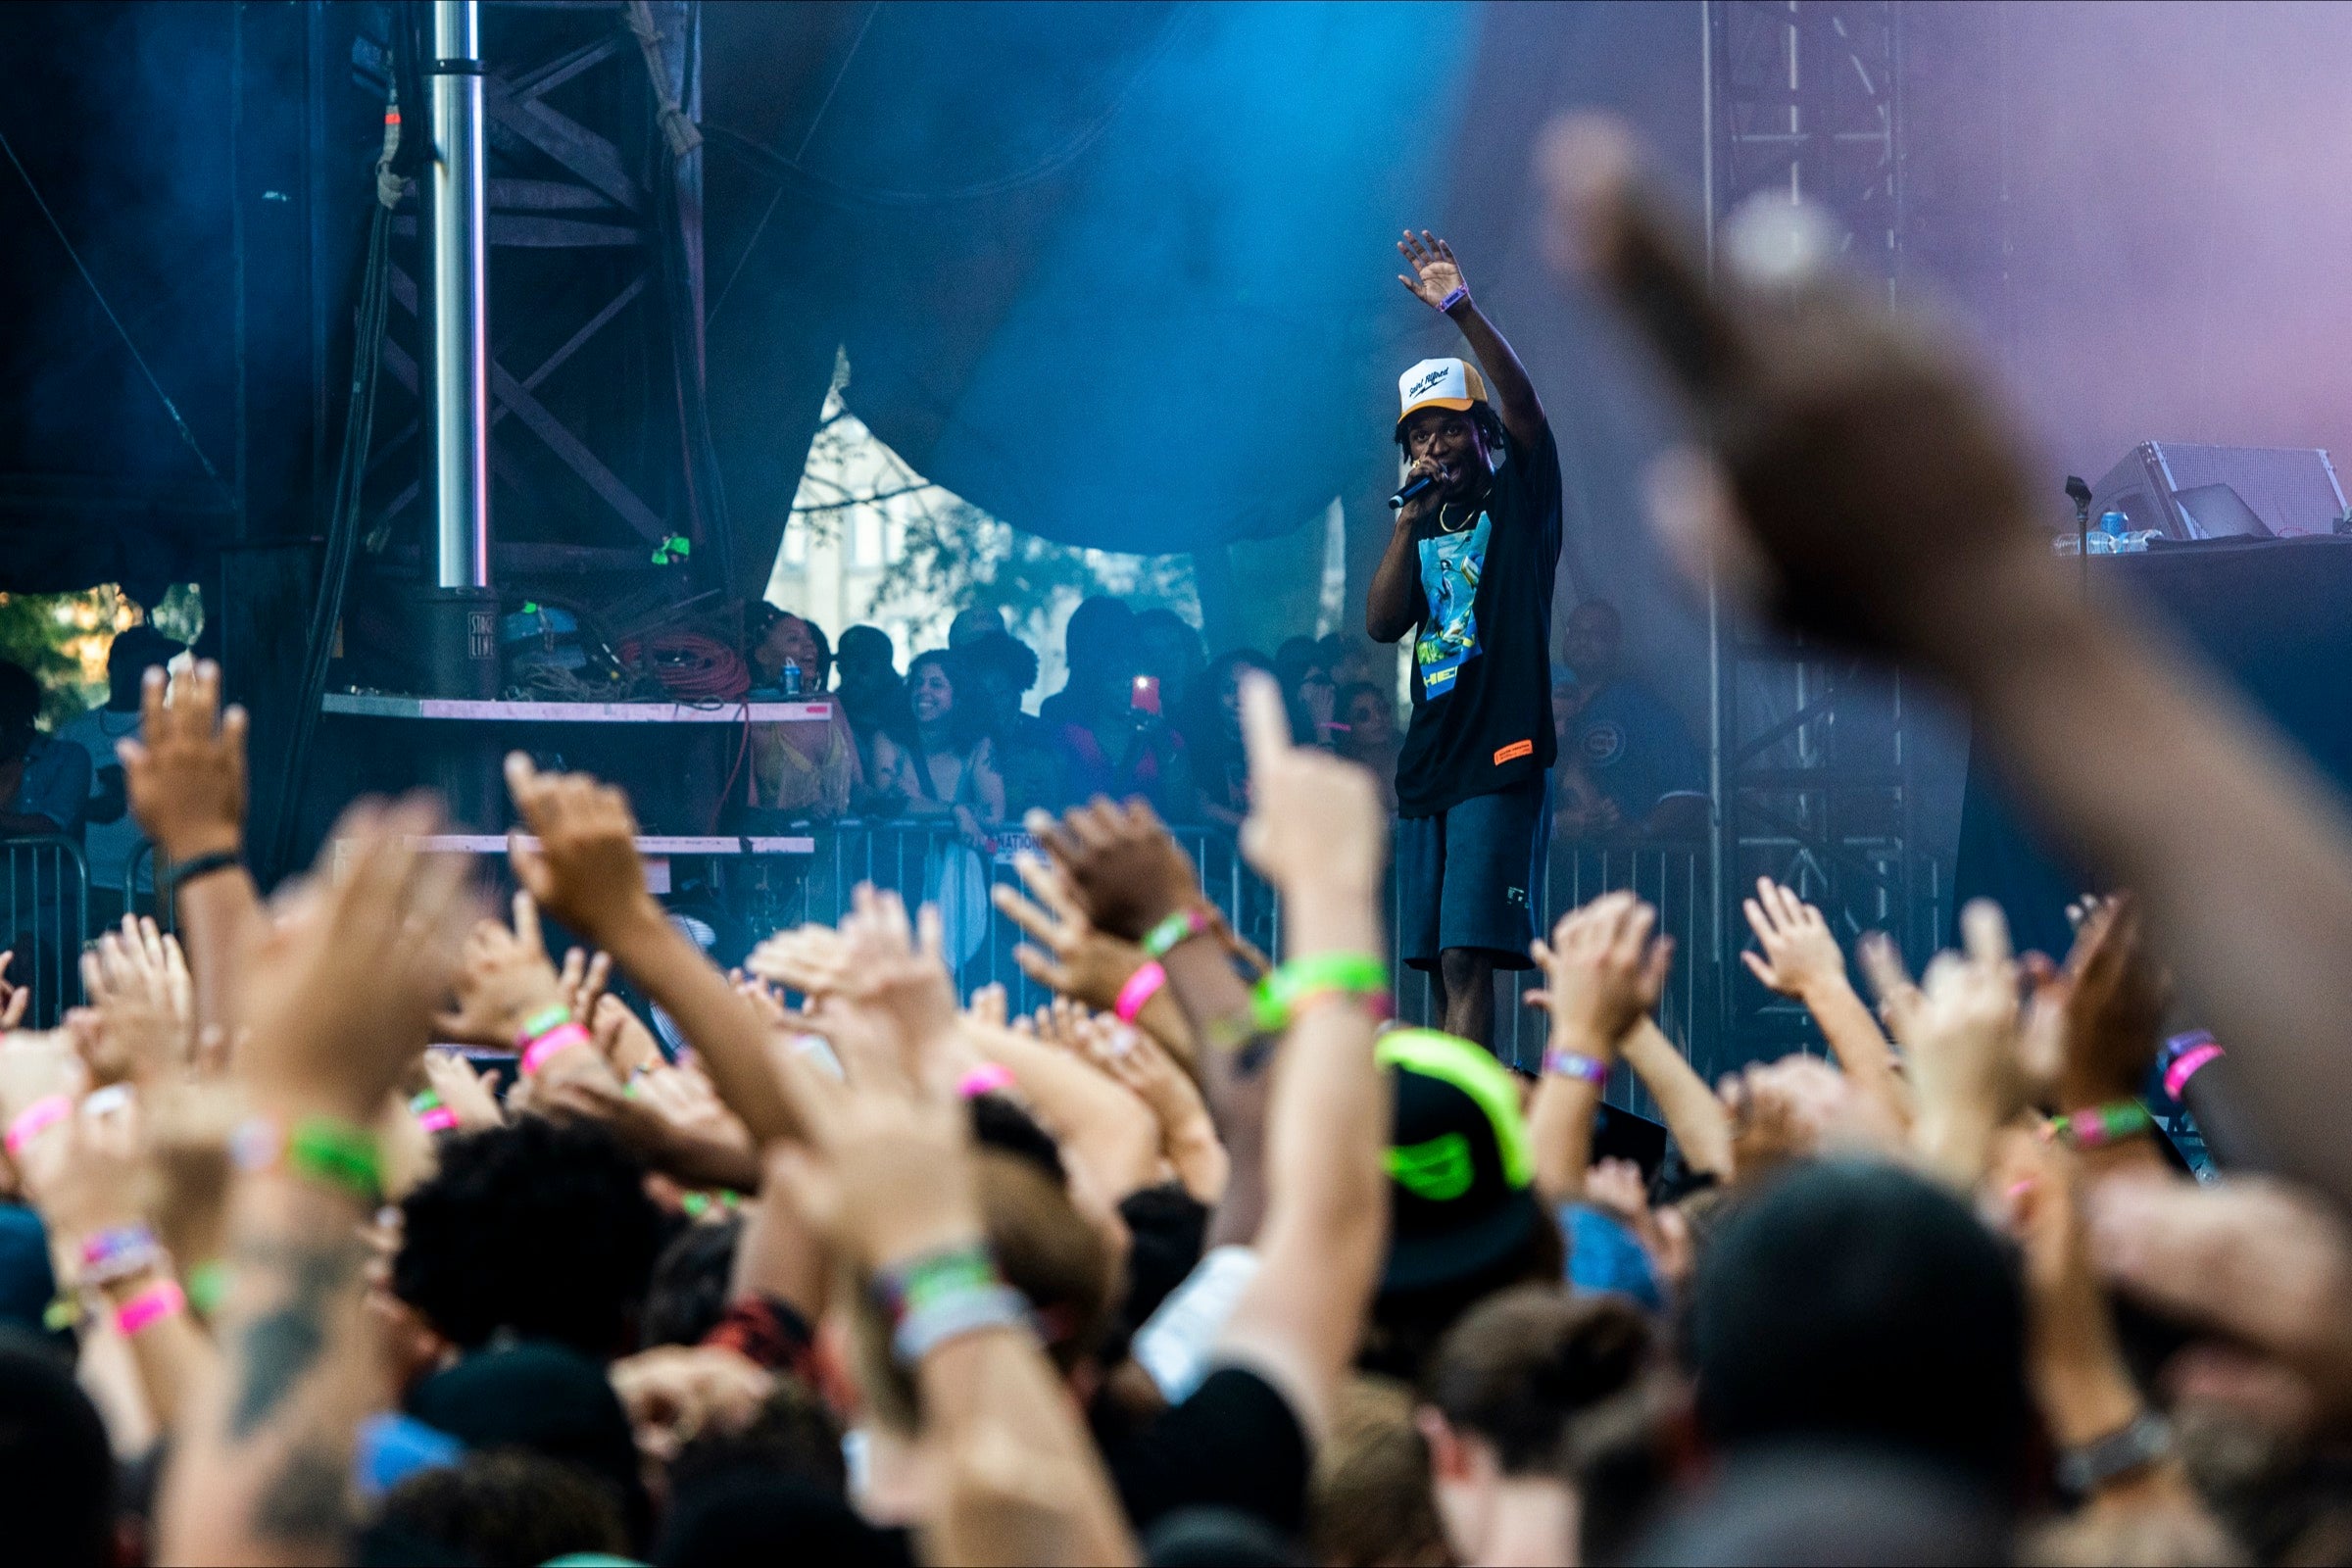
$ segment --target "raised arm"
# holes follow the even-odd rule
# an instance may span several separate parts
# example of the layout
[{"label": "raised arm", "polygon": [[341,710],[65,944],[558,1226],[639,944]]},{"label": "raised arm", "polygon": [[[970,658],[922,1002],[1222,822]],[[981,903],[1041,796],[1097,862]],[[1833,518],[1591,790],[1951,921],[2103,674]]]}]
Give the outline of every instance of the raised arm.
[{"label": "raised arm", "polygon": [[1733,1174],[1731,1124],[1725,1105],[1650,1017],[1643,1017],[1622,1043],[1622,1054],[1657,1103],[1668,1131],[1680,1149],[1687,1169],[1727,1181]]},{"label": "raised arm", "polygon": [[169,869],[177,907],[177,926],[193,982],[197,1026],[225,1026],[236,1010],[236,983],[246,950],[259,939],[263,922],[257,887],[240,858],[247,799],[247,716],[240,706],[221,708],[220,667],[206,660],[168,678],[161,667],[148,670],[143,681],[140,737],[117,742],[130,812]]},{"label": "raised arm", "polygon": [[[2047,827],[2113,884],[2135,889],[2198,1013],[2232,1044],[2247,1102],[2281,1163],[2352,1199],[2352,1142],[2342,1138],[2335,1108],[2352,1100],[2352,829],[2341,800],[2193,656],[2083,596],[2049,556],[2012,421],[1950,346],[1822,269],[1772,279],[1770,303],[1733,278],[1711,292],[1693,251],[1642,183],[1623,127],[1588,122],[1555,134],[1545,154],[1566,254],[1583,253],[1683,386],[1718,447],[1715,463],[1687,452],[1661,465],[1648,485],[1656,527],[1686,564],[1723,563],[1723,580],[1787,621],[1933,670],[1955,684]],[[2161,773],[2117,767],[2118,758],[2164,756]],[[1882,526],[1898,510],[1911,526]]]},{"label": "raised arm", "polygon": [[1759,877],[1755,897],[1743,901],[1743,911],[1762,952],[1741,952],[1742,961],[1759,982],[1776,993],[1801,1002],[1819,1025],[1839,1065],[1856,1088],[1881,1102],[1899,1123],[1909,1120],[1908,1098],[1894,1069],[1892,1050],[1850,981],[1842,951],[1819,909],[1799,899],[1792,889]]},{"label": "raised arm", "polygon": [[581,774],[540,774],[519,752],[508,759],[507,778],[518,811],[541,844],[534,850],[515,844],[509,855],[517,879],[541,906],[607,953],[650,1000],[667,1011],[696,1049],[721,1099],[760,1142],[801,1133],[801,1119],[780,1086],[766,1048],[767,1027],[756,1009],[670,921],[647,889],[634,842],[635,820],[621,792]]},{"label": "raised arm", "polygon": [[221,1357],[189,1394],[159,1511],[159,1559],[189,1562],[314,1563],[340,1560],[345,1549],[355,1436],[362,1417],[392,1399],[366,1303],[364,1228],[380,1200],[381,1159],[370,1126],[424,1047],[431,1008],[447,986],[466,918],[462,860],[420,854],[414,841],[439,824],[431,809],[404,805],[383,811],[358,807],[336,829],[346,849],[339,877],[322,876],[273,925],[253,966],[246,1017],[252,1031],[236,1064],[258,1118],[239,1134],[241,1170],[231,1187],[228,1256],[234,1281],[215,1322]]},{"label": "raised arm", "polygon": [[1535,1151],[1535,1187],[1547,1203],[1579,1199],[1590,1163],[1592,1125],[1611,1069],[1629,1034],[1656,1004],[1671,957],[1672,939],[1652,937],[1656,910],[1627,891],[1608,894],[1560,919],[1549,943],[1539,940],[1532,950],[1546,978],[1542,999],[1552,1024],[1543,1076],[1530,1107],[1530,1139]]},{"label": "raised arm", "polygon": [[1457,325],[1492,387],[1504,427],[1517,444],[1531,446],[1542,437],[1546,418],[1527,372],[1511,347],[1471,297],[1460,266],[1446,241],[1424,229],[1418,236],[1406,229],[1396,248],[1412,270],[1412,275],[1398,274],[1400,283],[1425,303],[1444,312]]},{"label": "raised arm", "polygon": [[[1327,1430],[1364,1326],[1386,1244],[1388,1203],[1383,1158],[1391,1115],[1389,1092],[1373,1055],[1374,1018],[1360,995],[1323,988],[1299,1002],[1286,1036],[1267,1112],[1265,1151],[1268,1206],[1257,1244],[1261,1268],[1240,1297],[1217,1342],[1217,1354],[1247,1363],[1283,1393],[1311,1441]],[[1244,725],[1250,762],[1252,811],[1241,837],[1243,853],[1283,897],[1290,956],[1282,974],[1303,978],[1317,965],[1377,960],[1385,947],[1378,909],[1387,844],[1385,811],[1371,775],[1315,749],[1294,749],[1279,693],[1271,680],[1252,673],[1243,687]]]},{"label": "raised arm", "polygon": [[1209,1227],[1206,1245],[1249,1244],[1257,1235],[1265,1204],[1265,1129],[1270,1054],[1263,1042],[1245,1040],[1234,1050],[1206,1043],[1219,1031],[1247,1033],[1252,995],[1217,935],[1217,922],[1193,864],[1146,804],[1119,808],[1100,800],[1057,820],[1040,810],[1031,812],[1026,824],[1062,871],[1068,893],[1095,929],[1122,941],[1143,945],[1151,934],[1176,935],[1159,959],[1192,1040],[1202,1042],[1194,1055],[1204,1100],[1231,1162],[1224,1192]]}]

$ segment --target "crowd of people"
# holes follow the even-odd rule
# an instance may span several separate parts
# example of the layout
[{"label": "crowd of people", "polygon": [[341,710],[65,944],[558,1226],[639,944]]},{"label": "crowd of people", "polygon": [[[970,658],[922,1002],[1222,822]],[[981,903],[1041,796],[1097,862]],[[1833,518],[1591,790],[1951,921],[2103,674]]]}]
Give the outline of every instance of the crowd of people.
[{"label": "crowd of people", "polygon": [[[1296,741],[1361,764],[1377,777],[1392,815],[1401,732],[1395,654],[1341,633],[1287,638],[1271,658],[1250,647],[1206,657],[1200,632],[1165,606],[1137,612],[1115,596],[1085,599],[1067,621],[1064,686],[1027,711],[1041,661],[993,609],[967,610],[954,618],[946,648],[918,654],[901,671],[890,634],[862,623],[844,630],[837,654],[816,623],[762,602],[752,607],[746,632],[758,696],[780,697],[786,662],[804,673],[799,693],[836,698],[837,722],[817,736],[780,725],[754,725],[753,800],[797,821],[944,817],[976,840],[1037,808],[1061,809],[1099,796],[1147,799],[1167,822],[1237,829],[1249,809],[1238,695],[1248,670],[1275,678]],[[1561,752],[1552,786],[1551,831],[1558,841],[1694,845],[1705,835],[1707,788],[1705,758],[1682,713],[1622,667],[1623,620],[1607,600],[1587,600],[1565,619],[1551,697]]]},{"label": "crowd of people", "polygon": [[[136,732],[116,742],[127,811],[175,868],[175,935],[130,916],[84,960],[89,1004],[56,1030],[0,1037],[0,1108],[12,1200],[0,1213],[0,1484],[15,1552],[27,1562],[751,1563],[2327,1562],[2352,1555],[2339,1420],[2352,1400],[2350,1056],[2352,836],[2336,804],[2182,657],[2058,576],[2028,521],[2015,436],[1951,351],[1830,278],[1702,281],[1608,128],[1584,125],[1551,144],[1546,168],[1590,271],[1655,336],[1716,446],[1660,466],[1658,525],[1764,610],[1937,674],[1965,694],[2047,819],[2130,894],[2086,899],[2063,961],[2011,952],[2001,910],[1972,905],[1956,952],[1845,951],[1819,911],[1768,882],[1747,906],[1755,977],[1808,1006],[1832,1049],[1701,1083],[1650,1017],[1676,954],[1629,893],[1572,910],[1532,951],[1550,1048],[1532,1081],[1456,1036],[1390,1026],[1381,890],[1391,836],[1379,776],[1312,736],[1355,701],[1316,648],[1199,671],[1243,853],[1283,899],[1279,963],[1233,936],[1151,800],[1140,748],[1112,754],[1096,725],[1124,719],[1138,616],[1090,611],[1100,669],[1038,717],[1094,786],[1083,803],[1030,812],[1018,920],[1055,1002],[1013,1018],[1000,991],[956,995],[933,913],[865,888],[840,924],[775,932],[735,974],[713,968],[651,895],[619,791],[511,758],[513,906],[489,916],[466,859],[427,852],[429,799],[353,807],[313,873],[263,901],[243,867],[246,725],[210,663],[143,676]],[[1013,809],[1011,731],[955,716],[1020,695],[1023,661],[915,660],[905,727],[842,740],[913,809]],[[1592,1156],[1599,1096],[1620,1071],[1648,1087],[1680,1154],[1666,1167]],[[2169,1154],[2150,1097],[2192,1109],[2222,1176],[2203,1186]],[[842,707],[879,704],[889,647],[844,635]],[[2162,787],[2126,788],[2113,759],[2164,745]],[[778,636],[822,690],[831,654],[804,623]],[[1189,738],[1154,777],[1207,774]],[[1873,525],[1900,501],[1920,527]]]}]

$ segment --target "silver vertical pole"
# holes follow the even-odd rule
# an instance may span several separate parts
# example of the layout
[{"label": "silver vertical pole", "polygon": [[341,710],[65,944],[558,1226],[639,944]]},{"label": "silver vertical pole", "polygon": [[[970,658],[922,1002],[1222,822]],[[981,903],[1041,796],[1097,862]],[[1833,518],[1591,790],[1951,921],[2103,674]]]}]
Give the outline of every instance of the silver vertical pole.
[{"label": "silver vertical pole", "polygon": [[432,158],[429,177],[433,333],[431,455],[436,508],[436,586],[443,588],[483,588],[489,585],[485,177],[478,0],[434,0],[430,82]]}]

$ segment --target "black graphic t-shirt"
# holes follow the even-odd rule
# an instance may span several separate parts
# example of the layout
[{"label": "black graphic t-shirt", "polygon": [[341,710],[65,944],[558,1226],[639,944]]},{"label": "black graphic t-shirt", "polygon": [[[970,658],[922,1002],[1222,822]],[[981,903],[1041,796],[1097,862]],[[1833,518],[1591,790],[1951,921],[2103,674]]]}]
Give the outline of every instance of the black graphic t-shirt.
[{"label": "black graphic t-shirt", "polygon": [[1397,798],[1401,816],[1431,816],[1465,799],[1508,789],[1540,774],[1553,762],[1556,749],[1549,703],[1549,637],[1555,574],[1562,534],[1562,495],[1556,444],[1547,425],[1532,449],[1506,436],[1503,459],[1482,509],[1453,532],[1446,530],[1434,512],[1414,532],[1422,601],[1414,643],[1413,710],[1398,761]]}]

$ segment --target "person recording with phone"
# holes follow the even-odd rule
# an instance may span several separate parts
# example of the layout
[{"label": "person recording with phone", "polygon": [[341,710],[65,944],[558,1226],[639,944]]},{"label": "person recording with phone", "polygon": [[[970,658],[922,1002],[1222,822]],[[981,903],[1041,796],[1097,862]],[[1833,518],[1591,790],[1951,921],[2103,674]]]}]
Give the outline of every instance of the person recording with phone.
[{"label": "person recording with phone", "polygon": [[1396,855],[1401,953],[1405,963],[1432,972],[1446,1031],[1491,1045],[1495,970],[1528,968],[1545,815],[1546,773],[1555,760],[1548,653],[1554,579],[1562,536],[1562,495],[1556,445],[1531,380],[1510,346],[1475,303],[1450,246],[1425,230],[1397,244],[1412,272],[1398,277],[1410,293],[1456,323],[1476,360],[1425,359],[1402,374],[1396,437],[1406,463],[1392,538],[1367,590],[1366,630],[1387,644],[1415,633],[1410,718],[1397,763]]},{"label": "person recording with phone", "polygon": [[1064,643],[1070,674],[1066,686],[1040,710],[1055,725],[1055,748],[1060,763],[1062,805],[1081,805],[1099,796],[1118,802],[1142,796],[1168,821],[1193,821],[1197,815],[1191,764],[1182,739],[1161,713],[1159,678],[1147,672],[1145,652],[1133,615],[1122,602],[1104,597],[1087,600],[1072,616]]}]

